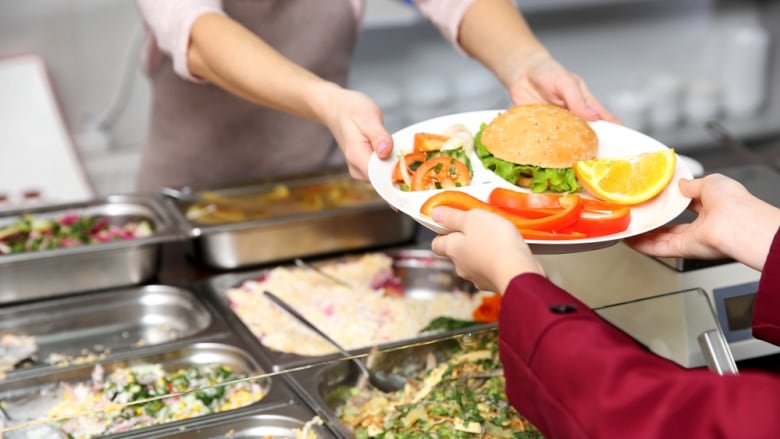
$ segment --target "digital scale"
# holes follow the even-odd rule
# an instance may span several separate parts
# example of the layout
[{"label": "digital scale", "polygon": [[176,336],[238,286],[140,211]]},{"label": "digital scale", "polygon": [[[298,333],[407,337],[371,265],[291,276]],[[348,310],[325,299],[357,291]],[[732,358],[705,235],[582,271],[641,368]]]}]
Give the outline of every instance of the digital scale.
[{"label": "digital scale", "polygon": [[[760,273],[732,259],[708,261],[673,258],[652,258],[639,253],[622,243],[585,253],[557,255],[538,255],[548,277],[557,285],[567,290],[616,326],[647,346],[651,350],[686,367],[705,366],[706,358],[697,339],[706,328],[720,328],[735,360],[759,357],[780,352],[780,347],[753,338],[751,332],[752,314]],[[717,171],[741,182],[756,196],[780,207],[780,172],[763,165],[746,165]],[[696,215],[687,211],[671,222],[676,223],[690,222]],[[708,300],[697,300],[697,293]]]}]

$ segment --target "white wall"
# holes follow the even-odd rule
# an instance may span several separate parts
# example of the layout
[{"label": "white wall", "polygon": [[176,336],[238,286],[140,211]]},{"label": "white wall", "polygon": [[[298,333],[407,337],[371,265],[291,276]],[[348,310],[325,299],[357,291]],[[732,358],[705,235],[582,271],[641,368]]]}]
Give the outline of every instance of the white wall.
[{"label": "white wall", "polygon": [[46,60],[68,124],[75,133],[106,112],[116,96],[125,73],[128,69],[133,76],[131,99],[126,110],[117,121],[112,137],[117,147],[138,143],[145,125],[145,111],[148,98],[148,89],[138,70],[134,43],[141,35],[141,28],[134,2],[130,0],[6,0],[0,3],[0,57],[29,52],[39,53]]},{"label": "white wall", "polygon": [[[140,23],[133,0],[5,0],[0,3],[0,58],[26,52],[40,53],[47,62],[67,125],[76,138],[107,113],[123,85],[130,91],[126,107],[110,124],[106,133],[107,144],[93,141],[84,143],[83,157],[100,193],[131,192],[137,157],[136,152],[145,132],[149,89],[137,63]],[[717,35],[727,22],[755,23],[760,18],[752,2],[738,2],[735,9],[721,7],[713,0],[620,0],[627,6],[570,9],[562,12],[545,11],[538,0],[528,3],[527,18],[541,39],[558,59],[585,78],[595,93],[605,102],[617,90],[640,88],[649,77],[665,71],[687,80],[707,76],[718,70]],[[479,75],[476,63],[462,57],[444,43],[435,31],[405,7],[385,9],[381,7],[387,0],[369,0],[368,24],[357,50],[351,84],[363,88],[377,87],[377,80],[391,86],[391,95],[384,97],[377,91],[379,102],[399,106],[401,113],[409,108],[392,93],[400,93],[425,72],[444,73],[447,78],[456,79],[465,74]],[[706,139],[702,130],[683,126],[671,131],[655,133],[663,140],[693,147]],[[774,106],[769,115],[733,126],[741,135],[768,134],[770,125],[778,130]],[[469,87],[499,87],[492,78],[473,76],[469,81],[449,82],[449,93],[459,86],[466,95]],[[461,108],[453,105],[439,107],[443,113]],[[401,114],[395,123],[408,122],[408,115]],[[394,22],[391,11],[400,12]],[[499,99],[506,97],[499,88]],[[776,108],[780,99],[773,99]]]},{"label": "white wall", "polygon": [[[138,68],[138,43],[143,35],[134,0],[6,0],[0,3],[0,58],[29,53],[39,53],[45,60],[66,123],[73,137],[78,141],[83,133],[100,120],[109,119],[104,144],[91,140],[82,155],[100,193],[123,192],[131,190],[137,159],[134,153],[145,132],[149,89]],[[127,100],[116,106],[120,88],[128,91]]]}]

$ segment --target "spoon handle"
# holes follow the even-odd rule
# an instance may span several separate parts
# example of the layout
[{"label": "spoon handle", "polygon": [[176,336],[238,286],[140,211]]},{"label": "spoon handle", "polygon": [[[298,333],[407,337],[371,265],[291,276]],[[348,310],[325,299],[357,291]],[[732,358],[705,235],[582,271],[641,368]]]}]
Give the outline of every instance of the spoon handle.
[{"label": "spoon handle", "polygon": [[263,294],[293,317],[326,340],[332,345],[346,358],[354,362],[372,385],[383,392],[393,392],[404,388],[406,382],[405,378],[392,374],[376,373],[372,373],[364,363],[357,358],[354,357],[334,340],[318,328],[311,322],[281,299],[269,291],[265,290]]},{"label": "spoon handle", "polygon": [[295,263],[298,267],[305,268],[309,269],[330,280],[345,287],[349,288],[353,288],[355,286],[344,280],[331,275],[317,267],[313,265],[304,262],[301,258],[295,259]]},{"label": "spoon handle", "polygon": [[302,315],[276,295],[266,290],[263,294],[293,317],[303,324],[326,340],[345,356],[349,357],[352,355],[342,347],[333,339],[322,331]]}]

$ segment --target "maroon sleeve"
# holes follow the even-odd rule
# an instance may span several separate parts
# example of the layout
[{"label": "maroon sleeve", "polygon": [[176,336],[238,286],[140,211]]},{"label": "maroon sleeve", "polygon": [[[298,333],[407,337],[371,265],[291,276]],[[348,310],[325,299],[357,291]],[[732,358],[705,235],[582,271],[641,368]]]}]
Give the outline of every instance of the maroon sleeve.
[{"label": "maroon sleeve", "polygon": [[524,274],[513,279],[504,295],[499,322],[500,352],[505,371],[507,394],[511,403],[549,438],[641,439],[646,438],[709,438],[718,437],[780,438],[780,378],[767,373],[752,371],[740,375],[719,376],[705,369],[686,369],[646,350],[631,338],[602,319],[578,300],[543,277],[535,274]]},{"label": "maroon sleeve", "polygon": [[754,336],[780,346],[780,228],[775,236],[763,269],[755,302],[752,326]]}]

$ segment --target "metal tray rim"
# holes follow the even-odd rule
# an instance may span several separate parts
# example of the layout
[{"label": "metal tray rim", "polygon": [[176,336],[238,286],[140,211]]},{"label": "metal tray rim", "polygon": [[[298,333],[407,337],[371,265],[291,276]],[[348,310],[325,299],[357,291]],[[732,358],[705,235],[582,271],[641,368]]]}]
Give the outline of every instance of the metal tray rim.
[{"label": "metal tray rim", "polygon": [[143,205],[153,211],[160,220],[159,227],[152,236],[127,240],[85,245],[74,247],[53,249],[0,256],[0,265],[18,262],[43,260],[90,253],[90,254],[130,249],[136,247],[145,247],[179,240],[184,237],[181,230],[176,224],[171,215],[170,209],[166,208],[159,196],[138,194],[140,195],[113,195],[82,202],[53,204],[27,209],[20,209],[1,212],[0,217],[10,217],[25,214],[37,214],[79,209],[121,203],[131,203]]},{"label": "metal tray rim", "polygon": [[[287,215],[261,219],[221,224],[202,224],[188,220],[178,209],[175,209],[175,214],[179,222],[181,230],[191,238],[196,238],[204,235],[253,229],[262,226],[264,227],[276,225],[288,225],[294,223],[308,222],[313,220],[329,218],[351,214],[356,214],[365,212],[384,211],[393,212],[392,208],[385,201],[377,201],[369,204],[358,206],[352,206],[331,210],[327,210],[305,213]],[[410,223],[415,220],[409,218]]]}]

